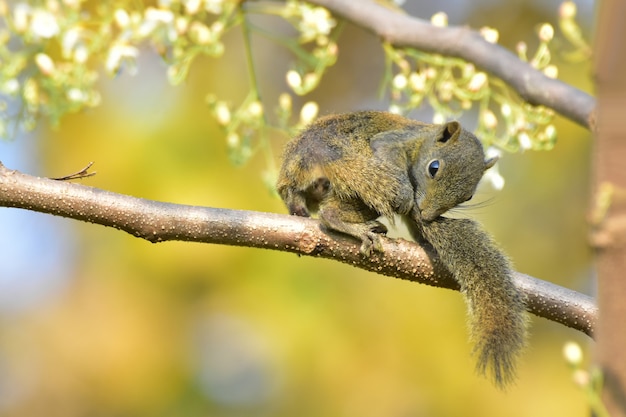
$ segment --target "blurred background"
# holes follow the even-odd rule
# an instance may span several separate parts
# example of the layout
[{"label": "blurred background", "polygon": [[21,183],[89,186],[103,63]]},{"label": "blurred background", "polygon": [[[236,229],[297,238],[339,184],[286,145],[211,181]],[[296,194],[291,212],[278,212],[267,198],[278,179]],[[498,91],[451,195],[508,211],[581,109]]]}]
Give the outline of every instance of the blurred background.
[{"label": "blurred background", "polygon": [[[588,359],[591,340],[581,333],[533,316],[531,341],[520,365],[518,383],[503,393],[475,374],[465,322],[465,306],[459,293],[381,276],[335,262],[264,250],[178,242],[152,244],[113,229],[21,210],[0,208],[0,415],[5,416],[421,416],[496,415],[519,416],[588,415],[584,394],[575,384],[561,351],[565,342],[573,340],[582,345]],[[74,172],[93,160],[97,176],[83,180],[84,184],[138,197],[194,205],[285,213],[282,203],[262,182],[265,161],[259,154],[241,168],[229,163],[226,141],[204,102],[208,92],[238,104],[249,90],[240,30],[236,29],[225,37],[226,53],[222,59],[198,58],[183,86],[169,86],[161,59],[149,49],[141,51],[137,77],[123,73],[114,79],[101,78],[102,106],[64,118],[58,129],[42,124],[35,132],[0,143],[0,160],[9,168],[36,175],[55,177]],[[498,166],[507,183],[500,193],[485,186],[479,196],[488,203],[462,213],[482,221],[522,272],[592,295],[594,290],[591,253],[587,244],[586,212],[590,179],[590,133],[568,121],[556,118],[559,141],[552,152],[505,155]],[[377,38],[349,24],[339,40],[339,59],[314,94],[294,101],[295,109],[310,99],[318,102],[321,114],[362,109],[387,109],[377,94],[385,60]],[[411,14],[427,19],[438,10],[447,12],[451,25],[490,26],[500,30],[500,42],[513,50],[518,41],[535,42],[537,27],[544,22],[556,23],[558,1],[406,1],[404,6]],[[253,38],[254,56],[263,102],[272,107],[287,88],[284,77],[292,58],[284,49],[259,37]],[[592,88],[589,64],[560,64],[559,78],[588,91]],[[578,1],[579,16],[588,35],[592,32],[593,3]],[[278,157],[286,139],[279,135],[271,140]],[[430,122],[433,112],[426,109],[410,116]],[[255,22],[262,26],[278,24],[267,17]]]}]

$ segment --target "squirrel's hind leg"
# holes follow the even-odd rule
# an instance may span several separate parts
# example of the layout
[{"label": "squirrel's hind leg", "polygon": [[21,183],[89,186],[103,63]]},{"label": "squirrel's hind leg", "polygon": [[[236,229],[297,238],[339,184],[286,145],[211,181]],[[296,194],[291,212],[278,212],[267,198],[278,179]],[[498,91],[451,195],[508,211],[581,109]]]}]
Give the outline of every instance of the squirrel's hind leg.
[{"label": "squirrel's hind leg", "polygon": [[314,180],[304,189],[299,189],[293,185],[284,185],[279,184],[278,190],[280,195],[287,207],[291,215],[296,215],[302,217],[310,217],[310,212],[317,212],[321,201],[325,199],[329,192],[330,188],[330,181],[325,177],[319,177]]},{"label": "squirrel's hind leg", "polygon": [[280,195],[288,209],[290,215],[294,215],[302,217],[310,217],[310,213],[308,208],[305,194],[297,191],[293,189],[285,189],[280,191]]},{"label": "squirrel's hind leg", "polygon": [[360,252],[365,256],[370,256],[373,250],[383,252],[380,236],[387,232],[387,228],[381,223],[375,220],[380,215],[359,200],[344,201],[331,197],[322,202],[320,206],[319,215],[320,220],[326,228],[351,236],[361,241]]}]

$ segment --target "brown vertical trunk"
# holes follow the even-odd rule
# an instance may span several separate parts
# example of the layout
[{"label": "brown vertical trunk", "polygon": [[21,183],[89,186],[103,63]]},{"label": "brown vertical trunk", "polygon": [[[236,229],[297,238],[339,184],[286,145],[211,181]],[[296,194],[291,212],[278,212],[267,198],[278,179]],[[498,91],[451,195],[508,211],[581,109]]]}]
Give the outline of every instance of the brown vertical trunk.
[{"label": "brown vertical trunk", "polygon": [[598,298],[600,313],[597,335],[596,361],[603,373],[605,379],[603,398],[611,417],[626,417],[626,23],[626,2],[622,0],[606,0],[601,2],[598,18],[598,30],[595,49],[596,53],[595,67],[597,80],[598,106],[594,156],[595,176],[595,190],[592,208],[594,215],[594,243],[597,248]]}]

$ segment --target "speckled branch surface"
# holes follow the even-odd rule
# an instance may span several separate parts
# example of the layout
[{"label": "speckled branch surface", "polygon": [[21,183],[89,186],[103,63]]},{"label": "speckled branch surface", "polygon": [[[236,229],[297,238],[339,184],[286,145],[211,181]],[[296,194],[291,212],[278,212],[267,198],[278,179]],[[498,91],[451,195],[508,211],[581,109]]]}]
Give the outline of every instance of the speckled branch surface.
[{"label": "speckled branch surface", "polygon": [[[27,175],[7,168],[0,163],[0,207],[20,208],[74,219],[115,228],[152,242],[179,240],[271,249],[331,259],[385,275],[439,287],[459,290],[458,284],[439,262],[436,254],[430,249],[402,239],[383,239],[384,253],[376,253],[367,259],[359,253],[359,243],[339,235],[330,235],[321,230],[317,220],[277,214],[172,204],[132,197],[78,184]],[[597,317],[597,309],[592,298],[574,291],[516,272],[515,282],[527,297],[529,311],[537,315],[581,331],[591,336]]]},{"label": "speckled branch surface", "polygon": [[391,10],[378,4],[373,0],[308,0],[312,3],[325,7],[335,14],[375,34],[386,41],[398,46],[409,46],[423,51],[461,58],[472,63],[504,81],[515,90],[524,100],[534,105],[543,105],[551,108],[568,119],[588,128],[593,127],[593,114],[597,103],[592,96],[557,79],[551,79],[500,45],[489,43],[477,32],[466,27],[434,27],[430,22]]}]

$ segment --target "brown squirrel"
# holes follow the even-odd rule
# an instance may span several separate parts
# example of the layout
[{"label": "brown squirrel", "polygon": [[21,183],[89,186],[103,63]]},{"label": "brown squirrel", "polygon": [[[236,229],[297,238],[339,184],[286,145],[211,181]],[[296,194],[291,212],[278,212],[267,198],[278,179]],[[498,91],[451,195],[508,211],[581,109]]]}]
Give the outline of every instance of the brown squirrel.
[{"label": "brown squirrel", "polygon": [[372,250],[382,251],[380,236],[388,230],[377,218],[384,215],[393,223],[394,214],[401,215],[416,241],[426,241],[434,247],[443,263],[459,283],[468,305],[471,333],[479,373],[485,374],[490,367],[495,385],[503,387],[514,380],[516,360],[525,344],[527,321],[523,296],[513,284],[511,266],[507,258],[480,225],[472,220],[440,217],[443,213],[472,198],[484,171],[495,164],[496,158],[486,160],[480,141],[457,122],[451,122],[441,125],[426,124],[386,112],[363,111],[322,117],[287,144],[277,186],[278,191],[292,215],[309,217],[311,212],[317,212],[322,225],[328,229],[352,236],[361,242],[361,254],[370,257]]}]

